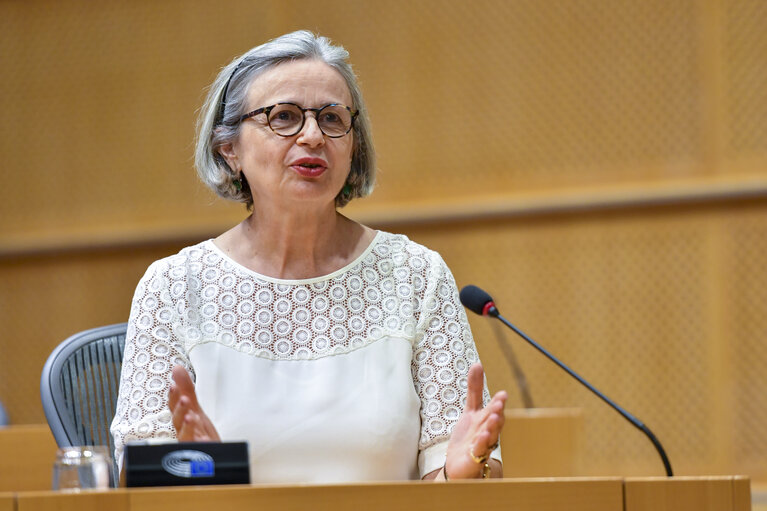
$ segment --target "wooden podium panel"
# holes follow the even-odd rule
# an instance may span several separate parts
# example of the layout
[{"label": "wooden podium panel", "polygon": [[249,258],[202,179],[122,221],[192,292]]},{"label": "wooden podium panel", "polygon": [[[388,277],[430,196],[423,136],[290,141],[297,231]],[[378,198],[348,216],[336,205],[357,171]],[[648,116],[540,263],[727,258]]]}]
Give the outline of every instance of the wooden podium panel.
[{"label": "wooden podium panel", "polygon": [[476,481],[458,481],[447,484],[419,482],[318,486],[246,487],[231,489],[217,488],[194,493],[182,490],[152,490],[131,495],[131,511],[166,511],[174,506],[185,511],[209,511],[225,500],[228,509],[264,509],[330,511],[389,511],[393,509],[460,511],[477,508],[522,511],[550,511],[563,510],[616,511],[622,507],[622,484],[620,478],[587,481],[580,480]]},{"label": "wooden podium panel", "polygon": [[747,511],[751,509],[749,479],[742,476],[712,477],[676,477],[671,479],[661,478],[626,478],[625,483],[625,511],[718,511],[722,510]]},{"label": "wooden podium panel", "polygon": [[283,511],[360,511],[388,511],[395,509],[462,511],[479,507],[517,511],[621,511],[623,504],[623,488],[621,478],[590,479],[457,481],[446,484],[416,481],[412,482],[344,485],[270,485],[135,489],[121,489],[99,492],[70,493],[44,492],[19,493],[16,511],[99,511],[105,509],[112,511],[167,511],[174,508],[189,511],[273,509]]},{"label": "wooden podium panel", "polygon": [[11,493],[0,493],[0,511],[15,511],[15,502],[16,498],[15,494]]},{"label": "wooden podium panel", "polygon": [[55,459],[57,447],[48,425],[15,425],[0,428],[0,492],[9,491],[23,491],[46,490],[51,489],[53,463]]},{"label": "wooden podium panel", "polygon": [[583,422],[583,411],[578,408],[534,408],[530,409],[506,409],[504,429],[501,438],[502,455],[505,461],[503,469],[505,478],[526,477],[572,477],[577,475],[577,460],[582,440]]},{"label": "wooden podium panel", "polygon": [[509,479],[486,481],[456,481],[448,483],[412,482],[324,485],[252,485],[125,489],[72,493],[46,491],[15,494],[15,508],[12,494],[0,494],[0,511],[167,511],[172,508],[190,511],[273,509],[283,511],[303,510],[322,511],[370,511],[411,510],[460,511],[477,508],[510,511],[745,511],[751,510],[749,478],[740,476],[714,477],[634,478]]},{"label": "wooden podium panel", "polygon": [[[16,511],[130,511],[130,490],[118,489],[100,491],[64,492],[47,491],[43,492],[30,492],[17,494]],[[228,509],[228,504],[219,501],[218,509]],[[177,509],[174,507],[170,507],[167,511]],[[195,491],[190,492],[193,496]]]}]

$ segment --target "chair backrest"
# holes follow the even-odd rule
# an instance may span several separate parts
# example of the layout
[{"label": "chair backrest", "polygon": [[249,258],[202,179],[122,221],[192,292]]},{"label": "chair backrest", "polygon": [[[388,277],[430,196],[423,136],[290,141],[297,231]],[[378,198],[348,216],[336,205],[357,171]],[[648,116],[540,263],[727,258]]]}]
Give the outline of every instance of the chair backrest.
[{"label": "chair backrest", "polygon": [[4,426],[9,424],[9,419],[7,413],[4,408],[2,402],[0,402],[0,426]]},{"label": "chair backrest", "polygon": [[[71,446],[98,445],[108,446],[110,453],[114,453],[114,442],[109,430],[115,411],[127,326],[127,322],[97,328],[78,333],[65,340],[52,352],[44,366],[41,379],[41,399],[46,417],[54,438],[59,447]],[[113,459],[112,484],[117,481],[117,464]]]}]

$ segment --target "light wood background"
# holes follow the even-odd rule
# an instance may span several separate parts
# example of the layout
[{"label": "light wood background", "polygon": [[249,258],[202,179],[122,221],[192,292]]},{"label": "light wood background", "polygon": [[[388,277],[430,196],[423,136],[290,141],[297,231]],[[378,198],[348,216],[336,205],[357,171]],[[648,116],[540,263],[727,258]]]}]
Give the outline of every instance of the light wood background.
[{"label": "light wood background", "polygon": [[[678,475],[741,473],[767,480],[767,149],[767,4],[761,0],[446,0],[369,2],[332,0],[110,2],[0,1],[0,397],[15,424],[43,422],[37,384],[43,363],[57,343],[78,330],[126,320],[134,286],[151,261],[218,233],[244,216],[242,207],[217,200],[198,183],[191,166],[194,117],[205,90],[219,68],[252,46],[291,30],[309,27],[348,47],[371,111],[380,169],[379,185],[372,198],[350,204],[347,214],[377,227],[402,232],[442,253],[462,286],[471,282],[491,290],[505,315],[648,424],[664,444]],[[641,434],[518,339],[510,339],[528,375],[536,406],[584,408],[582,475],[662,475],[662,464]],[[491,387],[510,389],[512,407],[522,404],[488,322],[471,318]]]}]

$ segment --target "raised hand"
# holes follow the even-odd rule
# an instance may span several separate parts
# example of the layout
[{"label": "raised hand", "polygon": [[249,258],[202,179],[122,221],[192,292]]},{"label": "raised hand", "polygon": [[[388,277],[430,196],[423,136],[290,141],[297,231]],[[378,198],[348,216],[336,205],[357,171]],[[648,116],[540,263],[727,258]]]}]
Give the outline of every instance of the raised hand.
[{"label": "raised hand", "polygon": [[174,382],[170,389],[168,405],[172,414],[173,424],[179,441],[220,441],[219,435],[212,423],[202,409],[197,399],[194,384],[185,368],[176,364],[171,371]]},{"label": "raised hand", "polygon": [[447,449],[445,471],[449,479],[480,478],[484,467],[484,462],[479,462],[474,458],[481,458],[489,455],[499,441],[500,435],[504,422],[504,408],[507,395],[505,391],[497,392],[487,406],[483,407],[484,372],[481,365],[477,363],[470,368],[468,379],[468,392],[464,411],[453,429]]}]

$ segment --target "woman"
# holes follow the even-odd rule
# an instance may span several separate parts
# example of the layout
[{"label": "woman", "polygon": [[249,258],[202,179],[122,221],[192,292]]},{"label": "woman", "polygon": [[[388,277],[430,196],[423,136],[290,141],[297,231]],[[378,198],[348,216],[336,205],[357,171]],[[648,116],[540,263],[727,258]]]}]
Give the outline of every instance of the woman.
[{"label": "woman", "polygon": [[303,30],[286,35],[251,50],[225,68],[211,87],[198,124],[196,163],[201,179],[221,196],[246,203],[252,213],[238,225],[219,236],[152,264],[136,289],[129,323],[117,411],[112,427],[119,465],[125,441],[150,437],[175,437],[181,440],[248,440],[253,482],[313,482],[501,477],[497,445],[503,422],[504,391],[489,400],[475,348],[452,276],[439,255],[401,236],[375,231],[339,215],[337,208],[370,192],[374,179],[374,155],[364,103],[344,49]]}]

